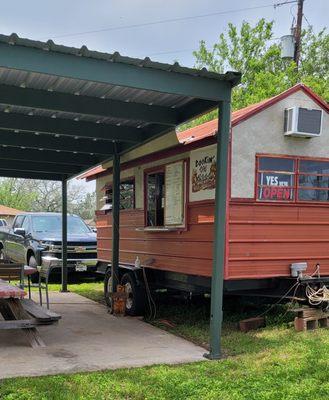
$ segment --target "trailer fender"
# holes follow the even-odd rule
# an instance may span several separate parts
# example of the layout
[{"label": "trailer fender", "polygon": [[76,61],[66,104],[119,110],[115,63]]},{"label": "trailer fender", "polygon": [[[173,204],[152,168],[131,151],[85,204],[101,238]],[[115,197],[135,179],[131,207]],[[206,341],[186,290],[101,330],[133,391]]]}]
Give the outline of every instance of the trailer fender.
[{"label": "trailer fender", "polygon": [[[126,271],[132,272],[133,275],[137,285],[142,286],[144,281],[143,278],[142,268],[141,267],[137,267],[133,265],[129,264],[119,264],[119,272],[120,280]],[[109,263],[105,266],[99,266],[97,270],[97,272],[101,273],[105,275],[111,270],[111,264]]]}]

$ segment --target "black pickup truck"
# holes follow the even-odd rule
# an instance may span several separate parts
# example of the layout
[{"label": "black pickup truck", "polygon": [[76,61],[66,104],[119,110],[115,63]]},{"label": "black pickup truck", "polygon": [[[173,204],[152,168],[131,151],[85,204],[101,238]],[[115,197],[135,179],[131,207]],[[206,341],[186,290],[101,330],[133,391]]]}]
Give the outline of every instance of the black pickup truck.
[{"label": "black pickup truck", "polygon": [[[40,265],[47,267],[54,267],[53,272],[60,272],[61,266],[61,254],[62,248],[61,231],[62,227],[61,222],[62,217],[60,213],[24,213],[16,216],[11,227],[0,227],[0,258],[8,259],[14,262],[24,263],[33,267]],[[92,272],[96,271],[97,259],[97,242],[95,233],[89,228],[81,218],[75,215],[68,215],[67,233],[67,245],[68,271],[87,272]]]}]

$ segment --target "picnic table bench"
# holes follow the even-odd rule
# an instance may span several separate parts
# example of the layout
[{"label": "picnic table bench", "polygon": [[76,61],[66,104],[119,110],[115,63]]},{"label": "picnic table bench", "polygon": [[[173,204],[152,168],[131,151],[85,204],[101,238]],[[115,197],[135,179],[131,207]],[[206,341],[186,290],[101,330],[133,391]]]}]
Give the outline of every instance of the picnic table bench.
[{"label": "picnic table bench", "polygon": [[0,279],[0,312],[5,320],[0,320],[0,329],[19,329],[24,332],[30,344],[33,348],[40,347],[44,347],[45,345],[36,328],[37,326],[57,323],[61,316],[43,308],[37,304],[31,299],[24,299],[26,294],[24,290],[5,281]]}]

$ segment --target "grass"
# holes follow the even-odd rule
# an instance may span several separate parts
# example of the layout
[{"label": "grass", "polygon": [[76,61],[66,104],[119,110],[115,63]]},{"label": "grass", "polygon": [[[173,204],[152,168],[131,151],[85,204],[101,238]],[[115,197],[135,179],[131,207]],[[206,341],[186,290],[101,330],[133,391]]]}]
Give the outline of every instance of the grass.
[{"label": "grass", "polygon": [[[248,302],[239,305],[235,301],[226,304],[224,315],[223,344],[226,357],[220,361],[204,362],[174,366],[161,365],[150,367],[46,377],[10,379],[0,382],[0,400],[68,400],[129,399],[140,400],[144,399],[171,400],[185,399],[258,400],[323,400],[329,398],[328,364],[329,332],[324,329],[302,333],[295,333],[290,324],[291,318],[285,307],[280,306],[272,309],[267,318],[268,324],[266,328],[244,334],[236,330],[236,322],[242,318],[256,315],[266,309],[266,306],[256,306]],[[161,296],[158,300],[157,318],[152,323],[204,345],[208,344],[208,333],[209,305],[206,300],[191,305],[180,298],[168,299]],[[70,285],[70,290],[94,299],[101,299],[102,283],[97,283]],[[52,289],[60,287],[52,285]]]},{"label": "grass", "polygon": [[[97,281],[92,281],[88,282],[76,282],[69,284],[68,289],[72,292],[76,293],[97,302],[104,303],[103,282]],[[49,286],[49,290],[58,291],[61,289],[61,284],[51,283]],[[37,288],[33,288],[33,290],[37,290]]]}]

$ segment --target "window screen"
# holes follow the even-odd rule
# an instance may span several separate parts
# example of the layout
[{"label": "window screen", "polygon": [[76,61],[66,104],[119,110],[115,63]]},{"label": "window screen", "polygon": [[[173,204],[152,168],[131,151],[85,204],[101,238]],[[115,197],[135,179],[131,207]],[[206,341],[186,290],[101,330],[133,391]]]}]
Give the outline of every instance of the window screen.
[{"label": "window screen", "polygon": [[147,201],[146,208],[147,206],[146,215],[146,226],[164,226],[164,198],[165,194],[164,185],[164,179],[165,175],[163,171],[155,173],[147,174],[146,179],[146,191]]},{"label": "window screen", "polygon": [[[120,209],[124,210],[125,209],[133,209],[135,206],[135,184],[134,179],[129,179],[131,180],[124,181],[120,183]],[[108,187],[105,192],[105,205],[102,210],[109,211],[112,209],[112,186],[108,186]]]}]

